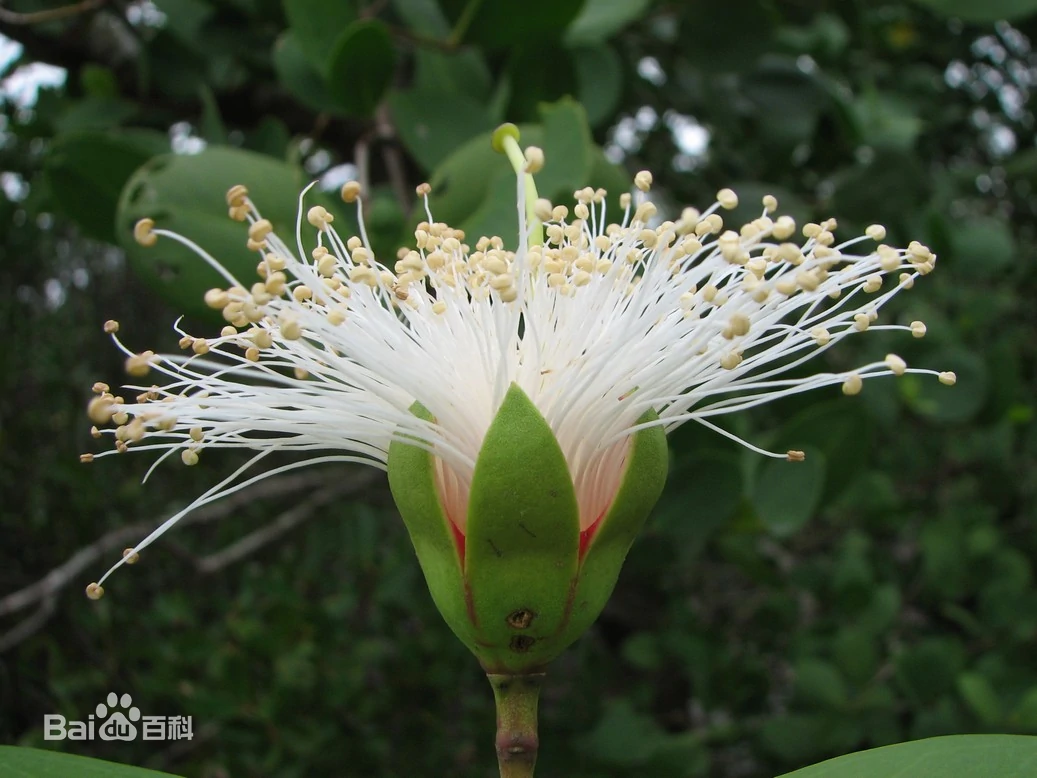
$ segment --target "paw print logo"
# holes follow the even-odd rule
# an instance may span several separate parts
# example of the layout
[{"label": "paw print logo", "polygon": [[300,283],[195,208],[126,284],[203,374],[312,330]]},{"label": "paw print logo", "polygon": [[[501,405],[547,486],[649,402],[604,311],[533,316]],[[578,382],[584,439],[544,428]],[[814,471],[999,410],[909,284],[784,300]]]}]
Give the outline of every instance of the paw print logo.
[{"label": "paw print logo", "polygon": [[[98,720],[108,718],[99,727],[98,731],[101,739],[106,741],[117,740],[131,741],[135,739],[137,734],[137,729],[133,722],[141,720],[141,713],[137,707],[131,707],[132,699],[129,694],[123,694],[120,698],[115,692],[107,694],[107,706],[103,703],[98,704],[95,711]],[[125,713],[117,708],[126,709]]]}]

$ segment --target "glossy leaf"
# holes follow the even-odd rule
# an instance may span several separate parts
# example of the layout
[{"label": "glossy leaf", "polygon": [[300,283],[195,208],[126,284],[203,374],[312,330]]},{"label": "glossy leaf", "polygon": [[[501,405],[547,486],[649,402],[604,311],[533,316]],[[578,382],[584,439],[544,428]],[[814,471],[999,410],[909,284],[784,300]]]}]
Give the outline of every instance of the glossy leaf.
[{"label": "glossy leaf", "polygon": [[923,5],[945,16],[955,17],[966,21],[980,23],[990,23],[1002,20],[1012,20],[1025,18],[1037,12],[1037,0],[987,0],[983,3],[972,0],[914,0],[918,4]]},{"label": "glossy leaf", "polygon": [[840,757],[787,774],[781,778],[924,778],[1030,778],[1037,769],[1037,737],[998,735],[966,735],[934,738],[880,748]]},{"label": "glossy leaf", "polygon": [[389,86],[395,67],[395,52],[390,35],[384,23],[376,20],[365,20],[352,23],[339,37],[330,55],[327,67],[327,84],[329,93],[336,102],[348,115],[365,117],[372,114]]},{"label": "glossy leaf", "polygon": [[0,746],[0,773],[7,778],[74,778],[177,778],[170,774],[117,763],[63,753],[30,748],[24,748],[9,746]]}]

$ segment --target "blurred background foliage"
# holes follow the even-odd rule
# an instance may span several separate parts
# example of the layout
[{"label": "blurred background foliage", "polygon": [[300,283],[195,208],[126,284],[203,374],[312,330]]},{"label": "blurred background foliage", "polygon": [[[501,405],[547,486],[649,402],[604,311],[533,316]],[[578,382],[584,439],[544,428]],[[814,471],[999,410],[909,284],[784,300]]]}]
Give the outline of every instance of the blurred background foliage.
[{"label": "blurred background foliage", "polygon": [[92,448],[84,409],[93,380],[120,383],[122,360],[99,330],[105,318],[118,318],[131,348],[176,348],[170,324],[182,313],[195,331],[209,326],[198,296],[211,283],[203,266],[163,244],[144,255],[127,238],[134,219],[147,213],[197,239],[229,263],[250,263],[240,226],[226,219],[223,191],[242,180],[275,225],[292,230],[300,186],[317,179],[320,199],[354,177],[371,193],[365,217],[377,249],[393,253],[414,221],[412,187],[431,180],[435,215],[469,231],[512,234],[514,184],[485,134],[500,121],[514,121],[548,153],[541,191],[558,198],[587,183],[623,191],[633,170],[651,168],[663,212],[709,203],[721,185],[739,189],[747,215],[768,191],[798,218],[838,217],[844,234],[884,221],[896,243],[918,238],[939,252],[939,268],[890,307],[896,320],[925,319],[931,334],[921,342],[881,333],[849,341],[829,356],[838,370],[896,351],[912,362],[959,373],[955,391],[906,378],[870,383],[857,399],[834,392],[796,397],[735,420],[737,432],[763,444],[807,449],[808,463],[796,468],[759,459],[690,424],[672,437],[672,480],[598,625],[553,667],[542,707],[543,775],[762,778],[850,750],[952,732],[1037,732],[1035,313],[1034,225],[1037,158],[1030,94],[1036,82],[1034,0],[825,1],[487,0],[88,0],[67,7],[51,0],[11,0],[0,7],[2,86],[0,129],[0,411],[0,741],[41,746],[44,713],[83,718],[108,691],[130,692],[145,714],[194,716],[196,738],[189,742],[48,744],[192,776],[492,776],[493,697],[475,663],[436,614],[382,477],[372,471],[311,471],[201,512],[112,581],[104,601],[87,602],[81,589],[137,538],[235,466],[234,457],[210,457],[204,470],[162,466],[145,486],[146,456],[79,465],[77,455]]}]

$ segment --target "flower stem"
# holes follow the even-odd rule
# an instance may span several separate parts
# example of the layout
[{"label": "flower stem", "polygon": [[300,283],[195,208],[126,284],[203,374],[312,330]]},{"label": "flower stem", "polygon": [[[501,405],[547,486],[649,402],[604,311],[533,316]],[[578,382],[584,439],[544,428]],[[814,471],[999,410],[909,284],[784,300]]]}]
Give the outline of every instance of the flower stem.
[{"label": "flower stem", "polygon": [[544,673],[520,675],[487,674],[494,692],[497,715],[496,747],[501,778],[533,778],[539,743],[537,723],[538,699]]}]

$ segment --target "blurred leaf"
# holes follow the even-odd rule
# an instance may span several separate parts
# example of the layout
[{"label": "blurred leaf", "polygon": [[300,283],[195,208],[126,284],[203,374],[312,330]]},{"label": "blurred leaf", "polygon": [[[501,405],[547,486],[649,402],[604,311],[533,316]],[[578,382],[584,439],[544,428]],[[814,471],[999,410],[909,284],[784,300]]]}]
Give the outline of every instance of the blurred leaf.
[{"label": "blurred leaf", "polygon": [[284,9],[293,38],[298,42],[300,51],[315,70],[321,73],[329,73],[331,63],[341,46],[341,38],[346,30],[358,19],[354,0],[282,0]]},{"label": "blurred leaf", "polygon": [[794,669],[796,696],[804,702],[811,703],[825,708],[838,709],[845,707],[848,702],[849,696],[845,683],[837,667],[827,662],[817,659],[803,659],[796,663]]},{"label": "blurred leaf", "polygon": [[852,109],[857,121],[860,143],[875,147],[885,147],[902,151],[909,151],[914,145],[923,128],[923,121],[918,115],[916,101],[891,93],[865,94],[852,103]]},{"label": "blurred leaf", "polygon": [[742,470],[737,455],[724,452],[711,453],[704,452],[678,464],[671,474],[671,485],[647,526],[652,530],[657,530],[676,540],[682,549],[692,555],[699,553],[712,534],[732,517],[741,502],[744,491]]},{"label": "blurred leaf", "polygon": [[586,0],[576,19],[570,24],[565,34],[565,43],[570,46],[579,46],[604,43],[630,23],[642,16],[651,4],[652,0],[627,0],[623,3],[612,0]]},{"label": "blurred leaf", "polygon": [[138,109],[134,103],[117,98],[107,97],[87,97],[71,103],[56,121],[56,129],[61,133],[69,133],[84,130],[112,128],[122,124],[136,115]]},{"label": "blurred leaf", "polygon": [[708,73],[725,72],[744,72],[754,68],[760,56],[769,50],[773,33],[774,19],[765,6],[755,0],[704,0],[686,5],[682,18],[681,38],[695,41],[695,45],[686,47],[684,53],[688,63]]},{"label": "blurred leaf", "polygon": [[1023,729],[1031,731],[1037,731],[1037,686],[1033,686],[1014,709],[1009,717],[1009,721],[1016,726]]},{"label": "blurred leaf", "polygon": [[562,37],[567,27],[580,12],[585,0],[525,0],[520,4],[497,2],[477,2],[473,4],[471,0],[442,0],[441,4],[452,19],[457,20],[469,13],[470,7],[476,9],[461,39],[465,42],[477,43],[488,48],[504,48],[518,44],[525,44],[541,41],[555,40]]},{"label": "blurred leaf", "polygon": [[203,29],[215,14],[215,7],[203,0],[155,0],[155,4],[164,13],[166,18],[165,27],[181,41],[193,47],[198,47]]},{"label": "blurred leaf", "polygon": [[957,677],[964,663],[964,650],[961,644],[950,639],[938,638],[930,638],[906,647],[895,659],[896,678],[908,693],[921,702],[932,702],[945,693],[952,691]]},{"label": "blurred leaf", "polygon": [[786,59],[768,59],[763,62],[759,68],[746,75],[743,89],[746,97],[755,107],[760,130],[768,137],[778,143],[790,145],[807,140],[812,137],[819,117],[829,98],[816,79],[800,70],[794,61]]},{"label": "blurred leaf", "polygon": [[1019,259],[1017,247],[1012,233],[1007,224],[1000,219],[980,217],[953,224],[951,236],[953,255],[953,265],[952,269],[956,276],[963,278],[989,278],[996,275],[1012,265]]},{"label": "blurred leaf", "polygon": [[415,53],[415,68],[414,89],[434,93],[455,92],[477,100],[484,100],[490,95],[493,79],[485,60],[477,49],[468,49],[449,53],[427,48],[419,48]]},{"label": "blurred leaf", "polygon": [[945,349],[927,355],[926,361],[942,370],[949,370],[956,373],[958,382],[953,386],[943,386],[931,376],[907,375],[897,380],[897,384],[905,401],[915,412],[932,419],[946,423],[961,423],[974,417],[984,405],[987,396],[988,382],[987,368],[982,358],[975,354],[961,349]]},{"label": "blurred leaf", "polygon": [[983,725],[990,727],[995,725],[1000,721],[1002,714],[1000,700],[996,692],[985,677],[977,673],[970,672],[961,674],[957,680],[957,690],[970,709]]},{"label": "blurred leaf", "polygon": [[1029,778],[1037,761],[1037,737],[998,735],[966,735],[936,738],[875,749],[837,758],[781,776],[780,778],[901,778],[907,776],[919,778]]},{"label": "blurred leaf", "polygon": [[170,774],[84,757],[37,749],[8,746],[0,746],[0,773],[11,778],[68,778],[73,775],[77,778],[176,778]]},{"label": "blurred leaf", "polygon": [[1037,0],[986,0],[980,4],[972,0],[915,0],[915,2],[925,6],[943,15],[960,18],[965,21],[981,23],[991,23],[1002,20],[1012,20],[1026,17],[1037,12]]},{"label": "blurred leaf", "polygon": [[430,171],[472,137],[491,130],[493,124],[481,103],[463,94],[455,92],[433,92],[416,88],[403,92],[390,93],[387,101],[400,139],[407,150],[426,171]]},{"label": "blurred leaf", "polygon": [[133,238],[133,226],[142,217],[154,218],[157,227],[169,229],[199,243],[241,281],[253,278],[258,255],[245,249],[246,226],[228,219],[224,193],[235,184],[247,185],[252,200],[281,236],[294,235],[299,193],[304,182],[302,171],[266,156],[225,147],[211,147],[196,155],[167,155],[156,158],[138,170],[124,186],[119,203],[116,234],[135,272],[180,312],[212,318],[202,299],[206,290],[215,286],[226,286],[226,282],[196,254],[171,240],[162,239],[153,247],[143,248]]},{"label": "blurred leaf", "polygon": [[332,51],[328,65],[328,90],[337,103],[350,115],[364,117],[372,114],[388,88],[395,70],[395,51],[388,30],[384,24],[376,20],[365,20],[352,23],[343,33]]},{"label": "blurred leaf", "polygon": [[145,130],[126,130],[112,133],[87,132],[62,135],[56,140],[46,161],[46,174],[55,200],[62,211],[75,221],[87,235],[109,242],[114,242],[116,208],[123,185],[133,172],[153,156],[169,152],[169,142],[164,134]]},{"label": "blurred leaf", "polygon": [[572,50],[571,54],[575,65],[579,100],[587,112],[588,121],[591,126],[596,126],[608,120],[613,116],[622,95],[623,83],[622,62],[613,47],[607,45],[581,47]]},{"label": "blurred leaf", "polygon": [[302,47],[292,32],[288,31],[282,34],[273,45],[273,64],[279,82],[306,106],[316,111],[337,110],[321,75],[304,55]]},{"label": "blurred leaf", "polygon": [[807,449],[806,461],[790,463],[783,460],[769,459],[762,465],[752,492],[751,501],[760,519],[770,532],[780,537],[788,537],[801,530],[815,514],[823,491],[826,468],[825,454],[813,449]]},{"label": "blurred leaf", "polygon": [[424,35],[430,35],[438,39],[445,40],[449,35],[451,30],[448,22],[436,0],[392,0],[393,9],[409,28]]}]

